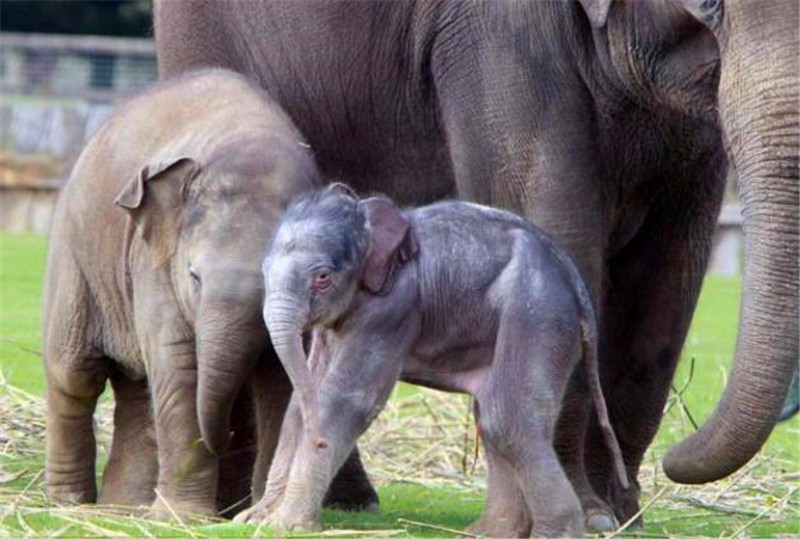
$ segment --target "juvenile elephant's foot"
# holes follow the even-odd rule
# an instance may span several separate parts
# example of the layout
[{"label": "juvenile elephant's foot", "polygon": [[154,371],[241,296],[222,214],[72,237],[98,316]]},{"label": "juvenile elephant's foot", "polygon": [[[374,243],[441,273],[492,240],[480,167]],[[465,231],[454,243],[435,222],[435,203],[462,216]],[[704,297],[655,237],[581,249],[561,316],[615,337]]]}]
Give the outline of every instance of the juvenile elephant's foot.
[{"label": "juvenile elephant's foot", "polygon": [[50,501],[55,503],[67,505],[73,505],[93,503],[97,502],[97,493],[95,484],[82,484],[78,485],[47,485],[46,490],[47,496]]},{"label": "juvenile elephant's foot", "polygon": [[[629,489],[623,489],[614,478],[612,482],[610,501],[615,515],[620,523],[625,523],[638,513],[640,508],[639,503],[640,491],[639,482],[635,479],[631,480]],[[634,522],[632,526],[636,528],[640,528],[644,525],[642,517],[640,515]]]},{"label": "juvenile elephant's foot", "polygon": [[179,520],[185,523],[202,521],[208,518],[217,516],[216,507],[212,504],[184,502],[179,502],[158,497],[150,507],[150,515],[154,518],[161,521],[170,521]]}]

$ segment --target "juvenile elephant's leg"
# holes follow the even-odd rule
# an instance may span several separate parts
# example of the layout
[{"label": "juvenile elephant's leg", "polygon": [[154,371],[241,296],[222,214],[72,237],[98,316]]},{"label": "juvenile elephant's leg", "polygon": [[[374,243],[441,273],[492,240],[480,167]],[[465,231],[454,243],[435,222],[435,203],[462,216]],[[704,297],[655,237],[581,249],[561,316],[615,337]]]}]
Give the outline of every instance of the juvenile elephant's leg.
[{"label": "juvenile elephant's leg", "polygon": [[563,320],[552,319],[533,325],[526,322],[544,309],[534,301],[522,299],[506,309],[501,318],[494,359],[489,377],[476,396],[480,409],[479,425],[483,439],[497,450],[513,469],[533,523],[532,536],[578,536],[585,532],[584,517],[580,502],[558,459],[554,446],[555,431],[564,392],[578,357],[578,335],[569,335]]},{"label": "juvenile elephant's leg", "polygon": [[558,424],[556,430],[555,447],[562,465],[581,502],[585,517],[587,530],[594,533],[602,533],[611,531],[619,525],[610,506],[598,496],[591,484],[587,474],[584,458],[585,435],[592,406],[585,375],[585,367],[581,364],[573,372],[563,402]]},{"label": "juvenile elephant's leg", "polygon": [[687,333],[707,263],[721,192],[707,192],[699,185],[690,185],[667,200],[653,206],[640,232],[627,247],[610,261],[610,287],[605,328],[608,347],[602,375],[611,421],[618,437],[632,486],[627,492],[617,485],[602,436],[594,418],[588,435],[586,459],[590,477],[598,493],[607,498],[622,523],[637,512],[639,489],[636,479],[643,456],[654,437],[660,423],[679,355]]},{"label": "juvenile elephant's leg", "polygon": [[146,380],[132,381],[116,370],[110,377],[115,399],[114,428],[110,456],[104,472],[102,486],[98,502],[105,504],[136,506],[153,504],[155,496],[155,489],[158,473],[158,461],[150,393]]},{"label": "juvenile elephant's leg", "polygon": [[[515,471],[489,439],[481,437],[488,469],[486,501],[482,516],[468,528],[468,532],[477,535],[491,537],[529,537],[532,524],[526,502],[518,484]],[[479,408],[476,402],[475,409],[475,416],[480,424]]]},{"label": "juvenile elephant's leg", "polygon": [[187,328],[184,334],[179,334],[173,329],[163,328],[161,341],[171,343],[159,346],[158,355],[151,362],[151,383],[158,450],[159,470],[157,486],[158,495],[153,507],[159,516],[169,518],[173,511],[211,515],[216,515],[216,494],[218,470],[217,459],[208,452],[202,440],[197,419],[196,399],[197,375],[194,347],[194,339]]},{"label": "juvenile elephant's leg", "polygon": [[[48,380],[47,395],[46,455],[45,476],[47,494],[51,499],[64,503],[91,503],[97,500],[97,490],[95,470],[96,452],[96,442],[93,426],[93,416],[98,398],[104,389],[106,374],[104,366],[105,360],[82,353],[58,358],[47,364],[47,376]],[[49,350],[54,354],[58,353],[48,346]]]},{"label": "juvenile elephant's leg", "polygon": [[95,473],[96,443],[93,427],[93,416],[98,398],[104,389],[107,376],[108,360],[88,342],[90,315],[88,304],[89,291],[73,261],[62,253],[53,252],[50,257],[61,256],[61,263],[57,268],[51,267],[48,274],[45,320],[44,356],[47,382],[47,412],[45,479],[48,497],[61,502],[87,503],[96,501],[97,489]]}]

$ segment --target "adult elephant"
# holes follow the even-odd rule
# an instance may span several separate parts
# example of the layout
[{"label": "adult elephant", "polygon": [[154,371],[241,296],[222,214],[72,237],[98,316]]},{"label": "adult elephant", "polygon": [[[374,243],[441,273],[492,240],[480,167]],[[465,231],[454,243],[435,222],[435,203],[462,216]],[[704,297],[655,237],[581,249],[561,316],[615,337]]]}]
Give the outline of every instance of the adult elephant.
[{"label": "adult elephant", "polygon": [[[309,141],[326,178],[345,181],[361,192],[380,190],[404,202],[423,203],[456,192],[463,197],[513,210],[533,220],[568,248],[580,264],[600,311],[603,384],[633,484],[645,451],[655,435],[701,285],[729,164],[736,175],[743,204],[747,253],[737,351],[729,384],[712,418],[699,431],[668,452],[664,469],[673,480],[694,483],[719,479],[739,468],[757,452],[774,426],[798,357],[798,7],[795,0],[725,2],[714,0],[627,2],[606,0],[503,2],[419,1],[368,2],[245,2],[156,0],[155,27],[160,73],[166,77],[200,66],[217,65],[237,70],[258,81],[290,114]],[[561,454],[563,460],[585,458],[596,490],[626,519],[637,510],[638,488],[624,492],[615,485],[598,426],[592,423],[583,391],[572,391],[562,421],[567,428],[586,428],[585,455]]]}]

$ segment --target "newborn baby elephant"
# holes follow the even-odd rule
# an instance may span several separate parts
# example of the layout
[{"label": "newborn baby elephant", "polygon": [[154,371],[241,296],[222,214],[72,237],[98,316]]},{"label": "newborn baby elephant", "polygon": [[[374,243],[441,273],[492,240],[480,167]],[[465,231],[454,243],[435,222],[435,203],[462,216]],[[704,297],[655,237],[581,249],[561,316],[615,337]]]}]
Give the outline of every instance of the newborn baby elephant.
[{"label": "newborn baby elephant", "polygon": [[[48,494],[58,501],[92,502],[97,499],[95,472],[96,444],[91,421],[97,400],[109,379],[115,395],[114,435],[99,502],[130,505],[154,504],[161,509],[210,514],[249,493],[254,454],[236,441],[240,426],[248,434],[241,441],[254,448],[252,407],[234,415],[231,410],[246,378],[254,378],[258,405],[259,462],[266,465],[271,458],[292,388],[269,344],[261,315],[263,283],[259,269],[264,256],[263,237],[270,234],[291,197],[321,185],[312,155],[288,117],[271,100],[237,74],[212,69],[158,85],[132,101],[106,122],[85,148],[61,194],[53,221],[46,275],[44,341],[47,387],[46,481]],[[264,469],[256,483],[263,487],[267,475]],[[232,487],[226,473],[237,478]]]},{"label": "newborn baby elephant", "polygon": [[[582,466],[564,471],[553,446],[564,390],[581,358],[585,363],[584,380],[590,390],[620,482],[628,486],[619,446],[609,423],[598,376],[595,320],[588,292],[572,260],[534,226],[514,214],[468,203],[445,202],[413,210],[401,210],[385,198],[358,199],[345,187],[336,185],[298,199],[283,216],[264,261],[265,299],[264,318],[279,356],[297,392],[290,407],[263,499],[236,519],[263,520],[282,527],[317,527],[320,504],[329,481],[357,440],[384,405],[397,379],[450,391],[468,392],[476,399],[476,417],[489,468],[487,504],[483,515],[471,531],[496,536],[572,536],[585,532],[584,516],[611,528],[613,515],[592,492]],[[309,328],[314,330],[308,370],[300,336]],[[580,428],[565,443],[580,455]]]}]

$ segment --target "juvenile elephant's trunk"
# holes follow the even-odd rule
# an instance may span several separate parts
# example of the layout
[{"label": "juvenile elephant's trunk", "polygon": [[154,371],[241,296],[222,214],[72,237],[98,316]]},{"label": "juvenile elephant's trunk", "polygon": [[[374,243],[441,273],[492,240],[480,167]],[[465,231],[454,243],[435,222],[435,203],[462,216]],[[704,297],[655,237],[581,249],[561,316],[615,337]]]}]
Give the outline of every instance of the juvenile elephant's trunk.
[{"label": "juvenile elephant's trunk", "polygon": [[264,318],[275,350],[300,400],[300,406],[305,430],[315,441],[319,433],[317,389],[307,363],[306,355],[303,348],[302,335],[308,314],[308,307],[294,298],[281,294],[270,294],[266,299],[264,309]]},{"label": "juvenile elephant's trunk", "polygon": [[725,4],[726,27],[720,32],[722,67],[719,95],[720,115],[732,165],[737,174],[744,211],[746,250],[743,296],[736,356],[729,383],[715,413],[699,431],[669,451],[664,461],[665,472],[673,480],[686,483],[700,483],[719,479],[735,471],[755,455],[770,434],[785,398],[798,358],[798,139],[800,133],[798,106],[798,43],[797,32],[798,8],[796,0],[785,2],[730,2]]},{"label": "juvenile elephant's trunk", "polygon": [[268,341],[266,331],[260,318],[258,305],[251,305],[252,301],[243,303],[231,301],[204,301],[199,310],[196,329],[197,337],[198,376],[197,408],[200,431],[206,446],[212,453],[219,455],[226,449],[230,436],[229,429],[231,412],[236,398],[248,374],[252,371],[256,361],[266,348]]}]

